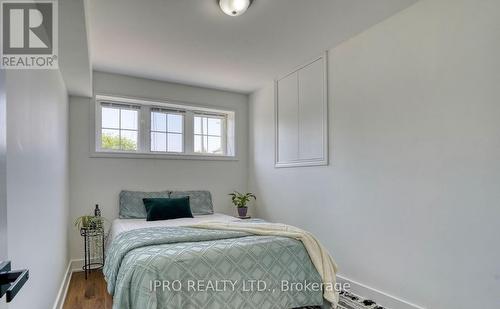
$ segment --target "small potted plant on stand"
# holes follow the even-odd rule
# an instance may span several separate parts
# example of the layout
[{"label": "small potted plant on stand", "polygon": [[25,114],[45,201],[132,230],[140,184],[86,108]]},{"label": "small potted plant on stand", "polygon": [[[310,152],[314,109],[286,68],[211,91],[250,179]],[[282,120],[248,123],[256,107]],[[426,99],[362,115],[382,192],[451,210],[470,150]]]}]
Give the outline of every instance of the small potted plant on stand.
[{"label": "small potted plant on stand", "polygon": [[234,193],[228,194],[230,195],[232,199],[232,203],[237,207],[238,212],[238,216],[241,218],[247,218],[247,211],[248,209],[247,204],[252,198],[256,201],[256,196],[252,193],[240,193],[237,191],[232,192]]},{"label": "small potted plant on stand", "polygon": [[91,230],[104,229],[104,225],[106,221],[108,220],[101,216],[101,210],[100,210],[98,205],[96,205],[95,208],[94,212],[94,216],[90,215],[87,215],[81,216],[75,219],[74,225],[78,228],[78,230],[86,229]]},{"label": "small potted plant on stand", "polygon": [[85,278],[86,280],[89,273],[93,270],[101,269],[104,265],[105,229],[105,224],[107,220],[101,216],[101,212],[97,204],[93,215],[87,215],[76,218],[74,223],[76,228],[80,231],[80,235],[84,238],[84,262],[83,269],[85,273]]}]

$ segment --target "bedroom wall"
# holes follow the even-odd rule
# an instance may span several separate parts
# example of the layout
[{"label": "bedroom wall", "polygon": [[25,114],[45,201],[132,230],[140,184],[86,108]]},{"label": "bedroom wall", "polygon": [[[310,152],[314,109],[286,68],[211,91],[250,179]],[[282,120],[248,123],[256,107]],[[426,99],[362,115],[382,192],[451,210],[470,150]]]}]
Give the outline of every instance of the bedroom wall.
[{"label": "bedroom wall", "polygon": [[[7,215],[6,182],[6,111],[6,89],[5,72],[0,69],[0,261],[7,259],[7,251],[8,247],[7,242]],[[0,309],[3,308],[0,304]]]},{"label": "bedroom wall", "polygon": [[56,70],[8,70],[6,74],[7,122],[7,182],[8,256],[15,269],[29,268],[30,278],[13,302],[8,305],[8,309],[43,308],[51,308],[56,297],[68,263],[67,228],[68,222],[68,96],[60,72]]},{"label": "bedroom wall", "polygon": [[289,168],[274,169],[273,83],[250,95],[250,133],[249,186],[258,196],[258,214],[267,219],[298,225],[315,233],[330,250],[338,263],[343,276],[426,308],[496,308],[500,306],[500,249],[498,245],[498,227],[500,192],[500,60],[500,2],[495,0],[430,0],[422,1],[349,40],[330,51],[329,75],[330,165],[323,167]]},{"label": "bedroom wall", "polygon": [[[90,98],[70,97],[70,209],[71,220],[79,216],[91,213],[96,203],[100,205],[106,218],[115,219],[118,215],[118,194],[123,189],[151,191],[160,190],[206,189],[212,192],[215,211],[230,214],[235,214],[227,194],[235,190],[243,190],[247,189],[248,95],[150,80],[98,72],[94,72],[94,94],[107,94],[163,100],[169,99],[200,104],[231,108],[236,110],[237,149],[239,160],[233,161],[142,159],[106,158],[89,158],[90,144],[90,136],[93,132],[90,116],[93,106]],[[82,239],[71,225],[69,232],[70,237],[71,257],[75,259],[82,259]]]}]

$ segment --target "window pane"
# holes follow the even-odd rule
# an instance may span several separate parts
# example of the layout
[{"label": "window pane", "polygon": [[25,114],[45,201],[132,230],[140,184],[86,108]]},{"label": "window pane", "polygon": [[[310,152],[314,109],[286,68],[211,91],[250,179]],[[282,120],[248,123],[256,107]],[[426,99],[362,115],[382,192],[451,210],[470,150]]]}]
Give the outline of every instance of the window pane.
[{"label": "window pane", "polygon": [[101,121],[103,129],[104,128],[114,128],[118,129],[119,127],[119,114],[120,110],[115,108],[102,107],[102,111],[101,115],[102,121]]},{"label": "window pane", "polygon": [[181,152],[183,151],[183,147],[182,134],[173,133],[169,133],[168,136],[167,140],[168,142],[168,151],[171,152]]},{"label": "window pane", "polygon": [[120,143],[119,130],[115,130],[103,129],[101,135],[101,148],[104,149],[112,149],[116,150],[120,149]]},{"label": "window pane", "polygon": [[[194,119],[194,133],[197,134],[202,134],[201,129],[202,118],[200,117],[195,116]],[[201,146],[201,143],[200,144]]]},{"label": "window pane", "polygon": [[207,152],[210,153],[215,153],[220,154],[222,153],[221,142],[221,138],[219,137],[214,137],[208,136],[207,141]]},{"label": "window pane", "polygon": [[202,143],[202,136],[200,135],[195,135],[194,138],[194,151],[197,152],[203,152]]},{"label": "window pane", "polygon": [[121,141],[120,139],[121,150],[137,150],[137,131],[131,131],[121,130]]},{"label": "window pane", "polygon": [[182,133],[183,131],[183,117],[182,115],[174,114],[168,114],[168,122],[167,120],[168,126],[168,132]]},{"label": "window pane", "polygon": [[167,150],[166,147],[166,133],[160,133],[152,132],[151,135],[151,151],[159,151],[164,152]]},{"label": "window pane", "polygon": [[138,124],[138,112],[139,111],[135,110],[122,109],[121,112],[121,129],[125,129],[136,130],[138,129],[137,122]]},{"label": "window pane", "polygon": [[222,123],[221,119],[217,118],[209,118],[207,119],[208,125],[208,135],[212,135],[221,136],[221,132],[222,130],[221,125],[222,127]]},{"label": "window pane", "polygon": [[208,124],[207,123],[207,119],[206,117],[202,117],[202,122],[203,128],[202,126],[203,134],[207,134],[208,128],[207,129]]},{"label": "window pane", "polygon": [[153,131],[157,131],[166,132],[166,116],[164,113],[152,112],[151,115],[151,130]]}]

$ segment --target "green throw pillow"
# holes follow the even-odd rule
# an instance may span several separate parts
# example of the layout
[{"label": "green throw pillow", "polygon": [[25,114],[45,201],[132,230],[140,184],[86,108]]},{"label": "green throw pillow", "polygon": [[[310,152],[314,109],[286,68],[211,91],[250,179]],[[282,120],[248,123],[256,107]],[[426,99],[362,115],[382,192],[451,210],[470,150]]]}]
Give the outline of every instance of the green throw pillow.
[{"label": "green throw pillow", "polygon": [[182,218],[193,218],[193,216],[190,207],[189,197],[182,197],[180,198],[144,198],[143,201],[146,209],[147,215],[147,221],[152,221],[173,219]]}]

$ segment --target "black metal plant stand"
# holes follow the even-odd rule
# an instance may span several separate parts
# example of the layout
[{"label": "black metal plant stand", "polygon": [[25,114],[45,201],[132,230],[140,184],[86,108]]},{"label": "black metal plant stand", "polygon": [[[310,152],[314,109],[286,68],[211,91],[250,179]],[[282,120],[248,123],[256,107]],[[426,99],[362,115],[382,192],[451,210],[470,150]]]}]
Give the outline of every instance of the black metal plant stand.
[{"label": "black metal plant stand", "polygon": [[104,252],[105,234],[103,228],[81,228],[80,231],[81,236],[83,236],[84,240],[84,264],[82,268],[85,273],[85,279],[87,279],[88,274],[90,274],[92,270],[98,270],[103,268],[104,262]]}]

